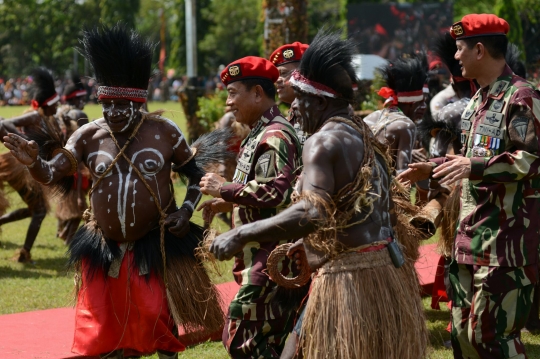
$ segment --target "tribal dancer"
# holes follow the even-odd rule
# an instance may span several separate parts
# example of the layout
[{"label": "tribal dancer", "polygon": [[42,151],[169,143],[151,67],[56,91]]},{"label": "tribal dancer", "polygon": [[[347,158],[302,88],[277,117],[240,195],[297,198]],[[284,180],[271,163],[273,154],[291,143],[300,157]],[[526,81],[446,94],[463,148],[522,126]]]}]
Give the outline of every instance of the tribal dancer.
[{"label": "tribal dancer", "polygon": [[469,14],[453,25],[450,32],[457,45],[456,59],[460,62],[463,77],[476,80],[480,87],[467,106],[461,117],[463,151],[461,156],[454,155],[433,159],[428,163],[410,164],[411,169],[401,174],[402,179],[414,181],[431,177],[446,185],[461,182],[460,208],[449,273],[452,290],[452,328],[451,339],[455,358],[526,358],[525,348],[521,340],[520,331],[524,326],[532,306],[534,284],[538,282],[538,256],[540,223],[537,218],[540,208],[538,184],[540,163],[540,96],[532,85],[512,72],[505,59],[508,41],[509,24],[503,19],[491,14]]},{"label": "tribal dancer", "polygon": [[411,162],[412,152],[416,137],[416,121],[421,120],[426,110],[426,105],[423,90],[427,77],[427,61],[424,55],[416,55],[409,58],[398,59],[390,63],[381,70],[382,77],[387,86],[380,89],[378,94],[386,99],[383,110],[378,110],[363,119],[368,125],[377,139],[383,143],[387,143],[390,149],[395,169],[398,174],[407,169],[407,165]]},{"label": "tribal dancer", "polygon": [[[212,212],[232,211],[236,230],[247,224],[275,216],[289,205],[301,153],[301,146],[292,125],[283,117],[275,103],[275,90],[274,83],[279,76],[277,68],[268,60],[250,56],[233,62],[226,67],[220,76],[228,91],[227,105],[231,107],[237,121],[250,126],[251,132],[243,142],[234,178],[232,183],[213,173],[206,174],[201,181],[201,192],[216,197],[200,206],[205,209],[205,213]],[[276,285],[265,272],[269,253],[278,245],[287,242],[277,235],[270,241],[261,243],[254,237],[236,257],[233,272],[236,281],[241,287],[229,307],[228,320],[223,333],[223,343],[232,358],[279,358],[287,336],[292,328],[295,307],[276,298]],[[282,264],[284,272],[291,271],[292,264],[287,258]]]},{"label": "tribal dancer", "polygon": [[[37,154],[45,152],[33,141],[29,142],[14,134],[4,137],[5,143],[15,157],[29,168],[31,174],[39,182],[65,190],[72,188],[79,161],[90,169],[93,183],[90,193],[90,207],[85,213],[86,224],[77,231],[70,244],[70,263],[76,267],[78,283],[75,332],[72,350],[76,354],[113,358],[157,352],[160,358],[175,358],[185,347],[177,338],[177,324],[182,325],[187,332],[203,329],[211,333],[221,330],[224,323],[217,292],[201,264],[196,261],[194,251],[202,237],[202,228],[188,221],[201,195],[198,183],[204,172],[199,166],[213,159],[223,159],[227,154],[228,139],[214,132],[190,149],[179,127],[158,113],[147,113],[140,110],[147,97],[146,88],[150,75],[154,45],[136,33],[119,24],[111,28],[84,30],[80,50],[91,64],[98,84],[98,96],[103,108],[103,117],[76,130],[63,148],[57,147],[48,161]],[[189,184],[184,202],[179,209],[176,205],[170,175],[171,168],[187,176]]]},{"label": "tribal dancer", "polygon": [[311,135],[305,142],[303,154],[304,165],[295,204],[273,217],[242,226],[221,235],[214,240],[210,249],[219,260],[227,260],[240,253],[246,253],[251,243],[274,243],[276,238],[284,241],[305,238],[295,244],[297,250],[304,248],[312,268],[317,270],[300,326],[300,348],[306,358],[351,359],[383,358],[388,359],[417,359],[425,357],[428,341],[418,284],[412,264],[403,261],[398,245],[394,240],[394,231],[391,221],[391,185],[390,160],[383,145],[373,137],[369,128],[357,117],[350,118],[348,106],[353,100],[352,84],[357,80],[351,63],[354,46],[350,41],[341,40],[339,33],[320,32],[304,54],[297,71],[292,74],[291,84],[295,90],[297,105],[296,115],[301,117],[304,131]]},{"label": "tribal dancer", "polygon": [[[75,190],[69,192],[57,202],[56,212],[56,216],[58,220],[57,231],[57,237],[62,238],[67,245],[71,241],[82,219],[83,214],[87,207],[85,197],[88,192],[90,183],[90,175],[88,169],[80,162],[75,176]],[[86,101],[87,92],[79,77],[75,74],[72,74],[72,83],[65,88],[62,100],[66,103],[60,107],[57,112],[57,116],[63,123],[66,130],[65,137],[68,138],[73,134],[76,129],[88,123],[88,117],[83,111]]]},{"label": "tribal dancer", "polygon": [[[26,234],[26,238],[23,247],[17,251],[15,258],[18,262],[25,263],[31,262],[31,250],[39,232],[43,220],[49,208],[47,197],[45,192],[41,185],[32,178],[25,166],[19,163],[11,153],[0,154],[0,181],[6,182],[16,191],[27,206],[26,208],[21,208],[0,217],[0,225],[32,217]],[[62,131],[60,125],[54,115],[57,109],[57,105],[60,98],[55,89],[54,80],[49,71],[43,68],[37,68],[32,72],[33,84],[33,99],[31,103],[33,110],[18,117],[2,121],[3,135],[8,132],[26,136],[35,129],[46,125],[53,132],[60,136]]]},{"label": "tribal dancer", "polygon": [[80,127],[88,123],[88,117],[83,111],[86,103],[87,91],[80,79],[79,76],[74,73],[73,72],[71,82],[65,89],[62,98],[62,100],[65,104],[60,107],[57,114],[66,121],[66,117],[76,122],[78,127]]},{"label": "tribal dancer", "polygon": [[[294,42],[294,43],[281,46],[272,53],[269,60],[278,68],[279,76],[276,82],[276,90],[279,100],[285,104],[292,105],[295,98],[295,94],[290,84],[290,79],[291,75],[297,68],[304,52],[305,52],[309,45],[298,42]],[[305,137],[298,119],[294,117],[294,111],[291,109],[288,116],[289,121],[293,126],[302,145],[305,141]]]}]

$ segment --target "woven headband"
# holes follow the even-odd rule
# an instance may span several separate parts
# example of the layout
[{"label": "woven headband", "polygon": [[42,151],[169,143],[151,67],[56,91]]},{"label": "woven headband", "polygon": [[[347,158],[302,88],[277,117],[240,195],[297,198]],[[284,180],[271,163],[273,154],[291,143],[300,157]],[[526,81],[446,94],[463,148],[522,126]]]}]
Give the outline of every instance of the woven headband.
[{"label": "woven headband", "polygon": [[62,100],[65,101],[69,99],[77,97],[85,96],[87,95],[87,91],[83,89],[84,90],[81,90],[75,91],[68,95],[62,96]]},{"label": "woven headband", "polygon": [[297,87],[300,91],[311,94],[320,96],[324,96],[332,98],[338,98],[339,94],[335,91],[329,87],[315,81],[310,80],[305,77],[296,69],[292,74],[289,81],[291,85]]},{"label": "woven headband", "polygon": [[128,88],[123,87],[119,87],[99,86],[97,93],[99,100],[104,99],[124,99],[136,102],[144,103],[147,101],[147,97],[148,91],[144,89]]},{"label": "woven headband", "polygon": [[35,99],[31,101],[31,105],[33,109],[37,109],[40,107],[46,106],[50,106],[54,104],[60,100],[60,98],[58,94],[56,92],[54,95],[47,99],[42,102],[41,104],[36,100]]}]

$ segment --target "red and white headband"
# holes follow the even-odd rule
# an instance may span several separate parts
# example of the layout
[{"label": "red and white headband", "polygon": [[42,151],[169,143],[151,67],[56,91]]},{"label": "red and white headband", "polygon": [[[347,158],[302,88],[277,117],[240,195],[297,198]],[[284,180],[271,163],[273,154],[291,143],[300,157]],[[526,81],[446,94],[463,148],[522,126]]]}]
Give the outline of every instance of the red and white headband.
[{"label": "red and white headband", "polygon": [[310,80],[305,77],[296,69],[292,74],[289,81],[291,85],[297,87],[300,91],[311,94],[320,96],[324,96],[332,98],[338,98],[339,94],[335,91],[329,87],[315,81]]},{"label": "red and white headband", "polygon": [[404,92],[396,92],[392,89],[388,87],[382,87],[377,94],[386,99],[384,104],[385,106],[390,103],[396,105],[399,103],[413,103],[421,101],[424,99],[424,94],[423,89],[414,91]]},{"label": "red and white headband", "polygon": [[85,96],[87,95],[87,91],[83,89],[81,90],[79,90],[75,91],[68,95],[64,96],[62,96],[62,100],[65,101],[69,99],[71,99],[77,97]]},{"label": "red and white headband", "polygon": [[119,87],[99,86],[97,93],[99,100],[104,99],[124,99],[136,102],[146,103],[147,97],[148,91],[144,89],[131,88]]},{"label": "red and white headband", "polygon": [[56,92],[54,95],[40,103],[36,100],[35,99],[31,101],[31,105],[33,109],[37,109],[40,107],[47,106],[51,106],[60,100],[60,98],[58,94]]}]

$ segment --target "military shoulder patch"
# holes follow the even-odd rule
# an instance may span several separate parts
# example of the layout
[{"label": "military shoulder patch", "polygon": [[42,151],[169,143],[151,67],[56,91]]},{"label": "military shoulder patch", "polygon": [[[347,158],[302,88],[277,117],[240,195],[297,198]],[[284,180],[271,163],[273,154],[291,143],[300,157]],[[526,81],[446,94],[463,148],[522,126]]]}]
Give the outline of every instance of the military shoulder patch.
[{"label": "military shoulder patch", "polygon": [[267,153],[262,154],[259,158],[257,162],[257,166],[260,167],[260,168],[263,173],[263,174],[265,178],[268,174],[268,171],[270,163],[271,158],[271,154],[267,152]]},{"label": "military shoulder patch", "polygon": [[516,117],[512,122],[512,126],[518,135],[521,137],[522,141],[525,141],[526,136],[529,123],[529,119],[526,117]]}]

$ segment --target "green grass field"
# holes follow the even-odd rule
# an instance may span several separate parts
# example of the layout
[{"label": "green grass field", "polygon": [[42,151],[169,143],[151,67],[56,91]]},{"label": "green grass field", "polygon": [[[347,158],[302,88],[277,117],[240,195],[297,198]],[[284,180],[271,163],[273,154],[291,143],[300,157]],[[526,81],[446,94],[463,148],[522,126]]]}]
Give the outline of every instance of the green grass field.
[{"label": "green grass field", "polygon": [[[23,265],[11,260],[16,250],[22,246],[29,221],[25,220],[3,226],[0,238],[0,314],[5,314],[44,309],[63,307],[72,305],[73,273],[68,272],[65,266],[66,259],[64,243],[56,237],[56,221],[52,212],[44,221],[39,235],[32,251],[34,263]],[[443,304],[441,312],[430,309],[431,298],[423,298],[427,316],[427,324],[431,339],[431,347],[430,359],[449,359],[453,357],[450,350],[444,349],[443,342],[449,339],[449,335],[445,330],[450,317],[448,311]],[[180,354],[180,358],[201,359],[224,359],[228,357],[220,342],[209,342],[191,348]],[[185,122],[179,103],[164,103],[150,104],[151,111],[160,108],[174,111],[164,114],[179,124],[185,132]],[[530,358],[540,358],[540,336],[524,334],[523,338]],[[233,280],[230,272],[231,262],[225,262],[220,265],[223,276],[213,276],[214,282],[219,283]],[[0,116],[7,118],[19,115],[25,110],[21,107],[0,107]],[[90,119],[101,117],[101,108],[97,105],[90,105],[84,108]],[[24,205],[16,194],[10,193],[11,209],[19,208]],[[181,185],[177,184],[177,199],[182,200],[185,190]],[[202,223],[200,214],[196,212],[193,219],[197,222]],[[225,226],[217,222],[220,230],[225,230]],[[148,358],[157,358],[156,354]],[[427,243],[433,243],[433,239]]]}]

